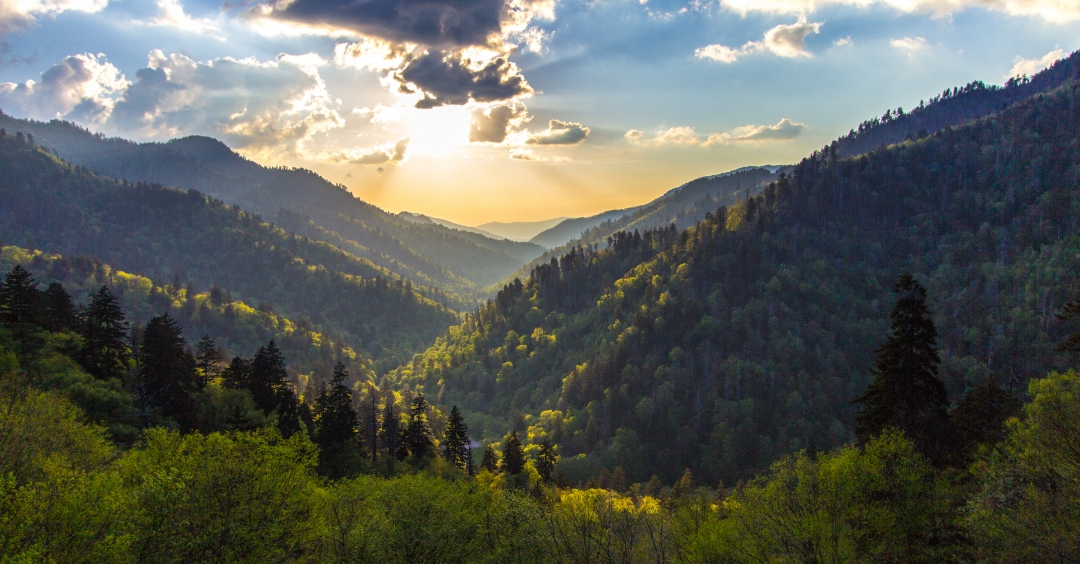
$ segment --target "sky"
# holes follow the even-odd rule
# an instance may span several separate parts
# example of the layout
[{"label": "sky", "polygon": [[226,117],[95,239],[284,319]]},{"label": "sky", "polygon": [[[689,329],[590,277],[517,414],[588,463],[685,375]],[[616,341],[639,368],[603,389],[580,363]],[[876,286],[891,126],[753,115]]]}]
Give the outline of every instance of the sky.
[{"label": "sky", "polygon": [[467,225],[583,216],[642,204],[691,179],[744,166],[793,163],[885,109],[910,108],[946,89],[976,80],[999,85],[1012,76],[1031,74],[1080,47],[1080,0],[188,0],[0,0],[0,110],[15,117],[70,120],[99,133],[141,141],[159,141],[190,135],[211,135],[261,165],[307,167],[385,210],[422,213]]}]

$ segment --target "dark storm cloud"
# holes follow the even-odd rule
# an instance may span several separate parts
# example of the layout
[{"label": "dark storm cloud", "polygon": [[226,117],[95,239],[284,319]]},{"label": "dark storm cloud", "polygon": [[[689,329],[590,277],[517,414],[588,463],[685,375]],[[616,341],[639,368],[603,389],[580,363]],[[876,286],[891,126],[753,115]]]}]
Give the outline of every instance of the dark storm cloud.
[{"label": "dark storm cloud", "polygon": [[501,35],[504,24],[512,14],[507,0],[295,0],[273,4],[271,18],[314,26],[344,29],[396,42],[406,42],[440,47],[486,46],[492,39]]},{"label": "dark storm cloud", "polygon": [[184,86],[170,81],[164,69],[156,68],[144,68],[136,71],[136,82],[127,88],[122,99],[117,102],[112,114],[112,118],[119,127],[127,129],[133,129],[139,127],[146,117],[154,115],[162,101],[171,94],[184,88]]},{"label": "dark storm cloud", "polygon": [[417,91],[410,88],[410,84],[426,96],[417,102],[416,107],[423,109],[446,105],[462,105],[468,103],[470,99],[477,102],[499,102],[533,94],[532,89],[521,74],[517,66],[505,57],[497,57],[477,67],[462,53],[445,54],[433,51],[423,54],[409,61],[401,68],[392,72],[391,76],[399,83],[402,92],[411,93]]}]

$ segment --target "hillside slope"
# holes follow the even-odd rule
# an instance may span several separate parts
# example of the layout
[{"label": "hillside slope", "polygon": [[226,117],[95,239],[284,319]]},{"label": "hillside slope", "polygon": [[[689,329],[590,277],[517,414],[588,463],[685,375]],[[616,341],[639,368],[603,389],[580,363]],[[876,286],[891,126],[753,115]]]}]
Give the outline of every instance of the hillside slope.
[{"label": "hillside slope", "polygon": [[469,298],[476,298],[476,289],[504,278],[542,250],[532,244],[492,239],[435,225],[419,226],[352,196],[343,186],[334,185],[309,170],[265,167],[241,157],[219,141],[198,135],[162,143],[138,143],[94,134],[71,123],[54,120],[48,123],[16,119],[0,113],[0,126],[11,133],[22,132],[33,135],[38,144],[48,148],[70,163],[85,166],[101,175],[137,182],[148,182],[196,190],[272,220],[283,210],[308,218],[316,226],[355,242],[358,254],[417,282],[428,281]]},{"label": "hillside slope", "polygon": [[690,467],[696,481],[734,483],[788,451],[835,448],[851,440],[855,398],[868,384],[875,349],[885,336],[892,284],[901,273],[911,272],[926,285],[939,334],[942,376],[952,397],[988,380],[1019,390],[1028,378],[1065,367],[1066,358],[1054,349],[1063,332],[1053,313],[1080,292],[1080,176],[1080,97],[1076,83],[1067,86],[1016,103],[996,116],[845,160],[832,151],[816,152],[748,200],[714,210],[701,224],[680,232],[673,227],[614,236],[606,248],[575,250],[535,269],[525,281],[507,285],[492,302],[393,375],[401,383],[467,409],[470,428],[489,439],[515,427],[535,442],[547,438],[557,442],[565,455],[560,468],[572,481],[594,475],[603,467],[622,466],[634,482],[656,473],[668,482]]},{"label": "hillside slope", "polygon": [[71,167],[19,135],[0,134],[0,238],[52,253],[91,256],[118,269],[160,280],[174,279],[204,290],[216,285],[251,304],[264,303],[339,334],[353,346],[388,364],[410,356],[458,318],[452,311],[417,292],[425,291],[377,266],[326,243],[286,233],[256,215],[233,208],[199,193],[147,184],[134,184],[101,177],[82,167]]}]

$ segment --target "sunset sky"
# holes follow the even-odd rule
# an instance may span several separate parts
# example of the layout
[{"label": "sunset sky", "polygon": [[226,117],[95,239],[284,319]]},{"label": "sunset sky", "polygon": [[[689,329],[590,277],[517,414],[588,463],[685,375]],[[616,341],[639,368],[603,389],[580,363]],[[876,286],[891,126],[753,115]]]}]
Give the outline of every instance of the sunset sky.
[{"label": "sunset sky", "polygon": [[1014,74],[1031,74],[1080,47],[1080,3],[1073,0],[719,0],[597,0],[588,2],[543,0],[282,0],[277,2],[197,0],[0,0],[0,109],[12,116],[71,120],[98,132],[138,140],[161,140],[194,134],[213,136],[261,164],[307,167],[349,187],[354,194],[387,210],[420,212],[470,225],[584,215],[641,204],[690,179],[747,165],[791,163],[885,109],[910,108],[950,87],[976,80],[999,84]]}]

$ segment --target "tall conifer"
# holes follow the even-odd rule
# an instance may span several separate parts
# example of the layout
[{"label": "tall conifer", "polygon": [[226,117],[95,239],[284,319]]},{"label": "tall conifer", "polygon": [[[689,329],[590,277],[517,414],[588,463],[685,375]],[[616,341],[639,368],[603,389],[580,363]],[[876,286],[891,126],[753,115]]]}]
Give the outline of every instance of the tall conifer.
[{"label": "tall conifer", "polygon": [[898,428],[914,441],[920,451],[936,460],[940,458],[940,446],[947,423],[948,396],[943,383],[936,375],[940,361],[936,347],[936,330],[926,303],[926,291],[909,273],[901,276],[894,289],[899,297],[890,317],[891,331],[884,344],[877,350],[877,359],[872,370],[875,379],[864,393],[854,400],[863,406],[856,416],[856,433],[860,441],[864,443],[888,427]]},{"label": "tall conifer", "polygon": [[91,374],[100,379],[122,378],[127,373],[131,352],[127,342],[128,324],[116,298],[107,286],[102,286],[91,298],[90,302],[83,312],[81,323],[81,333],[85,340],[79,359],[84,368]]},{"label": "tall conifer", "polygon": [[195,358],[188,350],[181,329],[167,313],[151,319],[144,330],[139,350],[139,376],[137,384],[137,391],[145,405],[159,409],[164,416],[171,417],[184,429],[193,429],[196,425],[192,395],[202,390],[203,382],[197,373]]},{"label": "tall conifer", "polygon": [[467,451],[470,440],[467,433],[467,427],[457,406],[453,405],[448,419],[442,447],[444,460],[463,469],[467,469],[466,464]]}]

